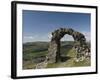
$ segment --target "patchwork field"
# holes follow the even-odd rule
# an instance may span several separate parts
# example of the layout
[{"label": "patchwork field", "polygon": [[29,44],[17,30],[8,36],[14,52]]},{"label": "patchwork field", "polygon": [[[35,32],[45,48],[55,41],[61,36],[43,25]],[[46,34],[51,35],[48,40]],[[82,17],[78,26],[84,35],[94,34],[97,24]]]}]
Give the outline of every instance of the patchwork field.
[{"label": "patchwork field", "polygon": [[[24,43],[23,46],[23,69],[35,69],[36,64],[40,63],[41,62],[46,58],[44,57],[48,54],[48,50],[49,44],[48,42],[31,42],[27,43]],[[48,64],[46,68],[52,68],[67,67],[77,67],[90,66],[91,64],[90,58],[83,60],[84,61],[75,62],[74,57],[75,59],[76,54],[75,53],[75,49],[74,51],[73,46],[74,42],[72,41],[65,41],[61,42],[61,49],[62,61],[58,63],[56,63]]]}]

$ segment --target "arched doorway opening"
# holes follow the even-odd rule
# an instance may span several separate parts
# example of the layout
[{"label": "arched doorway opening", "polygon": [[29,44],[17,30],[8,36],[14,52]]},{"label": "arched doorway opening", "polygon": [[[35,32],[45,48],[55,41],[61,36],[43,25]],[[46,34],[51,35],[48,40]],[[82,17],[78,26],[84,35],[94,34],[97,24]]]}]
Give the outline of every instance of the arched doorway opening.
[{"label": "arched doorway opening", "polygon": [[[74,41],[73,37],[67,34],[65,34],[64,37],[61,38],[60,42],[61,46],[60,47],[61,61],[64,62],[67,60],[69,60],[71,58],[68,54],[72,51],[74,43]],[[70,55],[71,55],[71,54],[70,53]]]}]

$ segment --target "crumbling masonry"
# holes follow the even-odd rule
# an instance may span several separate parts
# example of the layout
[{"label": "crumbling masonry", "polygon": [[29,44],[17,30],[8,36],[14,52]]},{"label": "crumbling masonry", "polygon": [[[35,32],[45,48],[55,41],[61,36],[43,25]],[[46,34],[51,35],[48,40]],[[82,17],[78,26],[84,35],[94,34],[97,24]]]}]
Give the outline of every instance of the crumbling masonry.
[{"label": "crumbling masonry", "polygon": [[[48,56],[47,54],[48,58],[48,62],[51,63],[55,63],[61,61],[61,56],[60,49],[61,43],[60,42],[61,38],[65,37],[63,36],[67,34],[72,36],[75,42],[79,44],[77,45],[85,48],[87,45],[86,44],[86,40],[85,36],[81,33],[74,30],[70,28],[66,29],[67,28],[61,28],[59,29],[58,29],[53,32],[52,33],[52,37],[49,45],[48,52]],[[75,46],[74,44],[73,46]]]}]

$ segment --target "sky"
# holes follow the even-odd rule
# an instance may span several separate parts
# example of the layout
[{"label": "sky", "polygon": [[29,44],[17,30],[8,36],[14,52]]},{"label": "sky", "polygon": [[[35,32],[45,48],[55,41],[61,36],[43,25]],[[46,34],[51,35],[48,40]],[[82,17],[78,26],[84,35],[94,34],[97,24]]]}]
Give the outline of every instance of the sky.
[{"label": "sky", "polygon": [[[23,43],[28,42],[43,41],[50,41],[51,37],[51,31],[52,33],[55,29],[64,28],[72,28],[76,31],[80,32],[84,34],[88,42],[89,40],[90,42],[90,28],[91,24],[90,26],[91,15],[88,13],[76,13],[62,12],[58,12],[42,11],[27,10],[23,10],[22,17],[23,21],[22,19],[23,23],[22,22],[23,27]],[[67,41],[68,39],[68,41],[73,40],[72,36],[66,35],[65,34],[64,38],[60,39],[63,41]]]}]

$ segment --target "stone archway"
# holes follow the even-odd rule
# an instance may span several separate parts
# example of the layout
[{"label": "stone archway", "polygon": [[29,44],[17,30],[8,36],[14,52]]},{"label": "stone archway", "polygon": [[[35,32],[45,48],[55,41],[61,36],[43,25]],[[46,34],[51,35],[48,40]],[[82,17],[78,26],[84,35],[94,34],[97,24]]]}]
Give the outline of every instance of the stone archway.
[{"label": "stone archway", "polygon": [[79,46],[83,47],[87,45],[86,43],[86,39],[84,35],[81,33],[74,30],[70,28],[65,29],[67,28],[61,28],[59,29],[58,29],[53,32],[52,33],[52,37],[49,45],[48,52],[48,56],[47,54],[48,59],[48,63],[53,63],[61,61],[61,57],[60,48],[61,44],[60,41],[62,37],[63,39],[64,35],[66,35],[67,34],[72,36],[74,40],[74,41],[79,43]]}]

